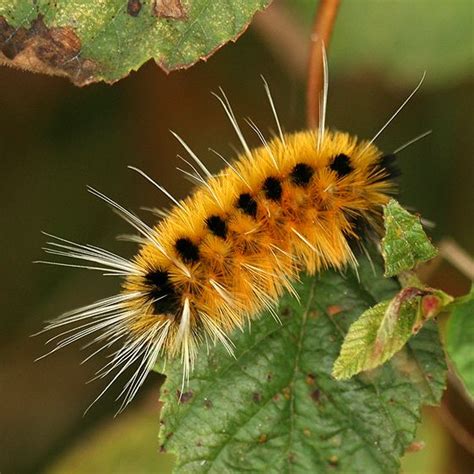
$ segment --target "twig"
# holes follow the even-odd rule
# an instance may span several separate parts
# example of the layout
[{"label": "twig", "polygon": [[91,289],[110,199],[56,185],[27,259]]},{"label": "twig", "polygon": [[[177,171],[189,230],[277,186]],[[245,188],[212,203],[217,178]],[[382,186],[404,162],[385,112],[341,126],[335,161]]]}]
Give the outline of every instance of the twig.
[{"label": "twig", "polygon": [[311,43],[308,67],[307,94],[307,124],[309,128],[316,128],[319,122],[320,92],[323,86],[323,63],[321,43],[322,41],[325,48],[328,49],[334,24],[340,3],[340,0],[320,0],[313,25],[311,37]]},{"label": "twig", "polygon": [[453,439],[469,453],[474,454],[474,437],[456,418],[452,413],[446,403],[442,403],[440,407],[435,410],[439,418]]},{"label": "twig", "polygon": [[[468,394],[465,387],[457,375],[450,362],[448,360],[448,381],[449,385],[457,394],[460,397],[474,410],[474,401]],[[473,447],[474,449],[474,444]]]},{"label": "twig", "polygon": [[474,261],[467,252],[458,245],[453,239],[445,238],[439,243],[439,252],[441,256],[462,273],[471,280],[474,280]]},{"label": "twig", "polygon": [[424,264],[418,269],[417,274],[421,280],[427,282],[435,275],[443,261],[447,262],[469,280],[474,280],[474,259],[452,239],[448,237],[449,238],[443,238],[437,245],[439,252],[438,256],[429,262]]}]

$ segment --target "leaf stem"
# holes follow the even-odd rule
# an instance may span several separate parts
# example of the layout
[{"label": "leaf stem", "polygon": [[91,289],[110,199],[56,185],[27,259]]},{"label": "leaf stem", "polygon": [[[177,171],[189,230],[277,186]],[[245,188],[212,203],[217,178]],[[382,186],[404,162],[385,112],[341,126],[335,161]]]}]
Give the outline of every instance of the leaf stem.
[{"label": "leaf stem", "polygon": [[318,127],[320,102],[319,99],[324,82],[323,71],[323,61],[321,43],[322,41],[326,50],[329,46],[331,36],[341,0],[320,0],[316,13],[312,29],[310,40],[310,48],[307,78],[307,123],[308,127],[313,129]]}]

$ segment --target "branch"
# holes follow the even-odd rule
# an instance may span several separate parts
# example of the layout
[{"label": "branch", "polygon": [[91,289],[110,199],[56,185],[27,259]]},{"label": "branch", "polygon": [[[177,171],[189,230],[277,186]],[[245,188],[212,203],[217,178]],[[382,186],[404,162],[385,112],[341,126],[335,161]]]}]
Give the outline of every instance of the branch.
[{"label": "branch", "polygon": [[436,409],[436,413],[443,425],[457,444],[463,447],[468,453],[474,454],[474,437],[452,413],[446,403],[442,403],[441,406]]}]

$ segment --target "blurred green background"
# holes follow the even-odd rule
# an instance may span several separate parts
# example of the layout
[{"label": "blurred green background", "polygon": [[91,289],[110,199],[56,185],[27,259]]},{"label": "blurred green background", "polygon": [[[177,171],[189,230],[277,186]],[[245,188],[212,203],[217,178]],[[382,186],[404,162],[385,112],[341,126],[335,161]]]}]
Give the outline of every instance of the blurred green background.
[{"label": "blurred green background", "polygon": [[[79,343],[34,364],[33,360],[44,353],[47,336],[28,337],[42,328],[42,321],[118,291],[119,281],[82,270],[32,265],[32,261],[42,258],[43,230],[77,241],[101,246],[129,257],[134,252],[134,245],[115,241],[115,235],[129,232],[128,226],[84,190],[88,183],[132,209],[169,205],[147,182],[125,168],[129,164],[142,168],[178,197],[184,196],[192,186],[175,170],[181,149],[167,130],[178,131],[214,171],[221,166],[207,147],[213,147],[230,158],[234,153],[229,145],[238,143],[217,101],[208,93],[223,85],[239,117],[251,116],[263,130],[274,125],[259,76],[263,74],[269,81],[282,123],[288,131],[305,128],[304,71],[315,0],[279,0],[266,12],[259,14],[246,34],[237,43],[225,46],[207,62],[167,76],[152,62],[113,86],[98,84],[79,89],[62,79],[29,74],[6,68],[0,69],[0,154],[4,179],[0,191],[2,207],[1,261],[0,402],[0,473],[30,472],[63,473],[167,472],[172,459],[158,453],[157,436],[159,425],[159,376],[151,373],[140,395],[122,416],[113,418],[117,406],[112,392],[99,401],[84,418],[83,412],[101,389],[101,382],[85,383],[104,362],[99,356],[83,366]],[[435,242],[448,235],[472,255],[474,251],[473,68],[473,2],[469,0],[438,2],[419,0],[345,0],[341,8],[329,54],[330,86],[327,123],[332,127],[371,138],[414,87],[425,69],[428,75],[422,89],[376,143],[388,153],[429,128],[434,134],[400,153],[403,174],[401,202],[437,224],[431,232]],[[427,410],[419,433],[427,448],[405,457],[404,473],[472,473],[473,458],[452,433],[440,410]],[[437,285],[456,294],[466,292],[470,282],[444,263],[435,276]],[[448,393],[445,403],[457,406],[455,412],[468,431],[473,429],[473,408]],[[249,141],[257,144],[249,130]]]}]

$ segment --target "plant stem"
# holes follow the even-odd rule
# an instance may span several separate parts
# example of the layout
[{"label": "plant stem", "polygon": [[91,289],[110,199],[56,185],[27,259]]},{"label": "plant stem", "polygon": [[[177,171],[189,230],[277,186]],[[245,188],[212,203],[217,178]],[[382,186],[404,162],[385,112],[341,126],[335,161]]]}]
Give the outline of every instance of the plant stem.
[{"label": "plant stem", "polygon": [[309,128],[317,128],[319,120],[320,94],[323,86],[323,63],[321,41],[328,50],[334,24],[337,16],[340,0],[320,0],[316,13],[313,25],[310,41],[310,49],[307,78],[307,124]]}]

